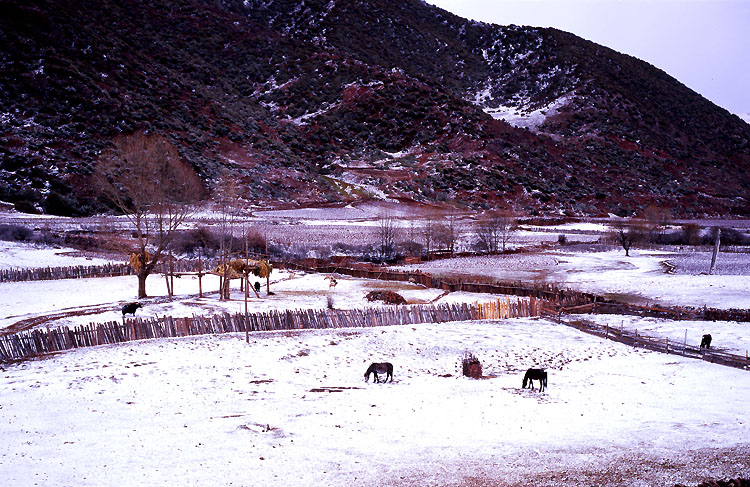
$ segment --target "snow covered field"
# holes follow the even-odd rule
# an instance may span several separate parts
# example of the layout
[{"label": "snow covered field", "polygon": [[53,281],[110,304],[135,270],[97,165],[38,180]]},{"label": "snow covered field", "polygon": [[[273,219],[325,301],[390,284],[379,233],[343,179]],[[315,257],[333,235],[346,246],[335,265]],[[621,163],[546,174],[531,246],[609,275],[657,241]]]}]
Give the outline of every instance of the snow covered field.
[{"label": "snow covered field", "polygon": [[[157,340],[78,350],[42,360],[3,368],[0,419],[0,481],[5,485],[180,485],[473,486],[496,485],[667,485],[747,474],[750,468],[750,423],[746,414],[750,390],[747,372],[637,349],[583,335],[570,328],[541,320],[512,320],[368,329],[255,334],[248,345],[239,335]],[[535,365],[548,367],[549,387],[544,393],[520,389],[523,369]],[[394,383],[364,384],[362,374],[371,361],[389,361],[395,364]],[[473,351],[484,364],[484,381],[460,376],[460,360],[465,350]]]},{"label": "snow covered field", "polygon": [[102,265],[112,262],[112,260],[88,256],[77,250],[68,248],[57,248],[41,246],[30,246],[24,243],[0,241],[0,269],[20,268],[59,267],[86,265]]},{"label": "snow covered field", "polygon": [[[0,485],[81,486],[123,485],[280,486],[463,486],[695,485],[708,479],[750,476],[750,382],[748,372],[677,356],[641,350],[587,335],[541,318],[361,329],[257,333],[249,341],[237,334],[134,342],[75,350],[38,360],[0,366]],[[477,274],[503,279],[557,280],[573,287],[665,303],[750,308],[748,275],[665,274],[660,262],[672,256],[658,253],[613,251],[597,253],[564,252],[437,261],[421,265],[426,272]],[[120,304],[134,300],[136,281],[133,276],[103,279],[0,283],[0,328],[37,318],[41,327],[121,320]],[[271,289],[276,295],[250,298],[250,310],[326,307],[329,294],[338,309],[371,305],[362,298],[371,289],[393,288],[411,302],[477,301],[493,297],[428,289],[406,283],[379,283],[342,277],[334,289],[322,275],[273,272]],[[645,318],[599,315],[589,318],[676,341],[695,342],[702,333],[711,332],[716,346],[741,354],[750,344],[747,324],[724,322],[675,322]],[[219,302],[215,294],[197,299],[197,280],[187,276],[175,281],[180,299],[166,301],[164,279],[154,275],[147,280],[150,299],[138,315],[153,316],[242,311],[245,307],[237,288],[230,302]],[[82,256],[14,245],[0,253],[0,266],[19,261],[51,265],[91,264]],[[363,383],[363,372],[372,361],[388,361],[396,365],[393,384]],[[520,388],[524,369],[536,366],[547,367],[550,387],[542,393]],[[460,362],[465,351],[473,352],[483,364],[484,380],[462,378]],[[204,293],[219,287],[214,278],[204,278]],[[62,257],[67,264],[50,263]]]},{"label": "snow covered field", "polygon": [[[641,250],[632,250],[627,258],[621,249],[603,252],[567,252],[563,250],[543,254],[527,254],[472,257],[449,259],[398,267],[404,269],[418,269],[440,275],[482,275],[504,280],[535,280],[556,283],[561,286],[612,297],[640,304],[656,304],[692,307],[739,308],[750,309],[750,254],[719,254],[717,269],[718,275],[697,274],[699,257],[695,255],[686,256],[682,254]],[[666,274],[663,261],[676,261],[679,270],[674,274]],[[704,269],[709,270],[710,255]],[[684,262],[689,262],[690,266],[686,272]],[[706,257],[705,253],[697,255]]]}]

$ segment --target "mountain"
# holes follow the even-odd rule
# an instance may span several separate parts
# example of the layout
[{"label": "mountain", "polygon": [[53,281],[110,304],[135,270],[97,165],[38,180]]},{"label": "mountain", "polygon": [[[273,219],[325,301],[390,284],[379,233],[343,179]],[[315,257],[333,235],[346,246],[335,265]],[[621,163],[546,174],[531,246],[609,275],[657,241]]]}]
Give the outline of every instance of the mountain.
[{"label": "mountain", "polygon": [[21,2],[0,0],[0,198],[24,210],[76,216],[103,209],[90,190],[89,176],[99,154],[116,135],[141,130],[166,134],[212,189],[224,173],[253,204],[276,206],[334,204],[369,198],[384,198],[481,209],[500,207],[535,213],[632,214],[651,204],[669,208],[677,215],[747,215],[750,208],[750,125],[698,95],[662,71],[642,61],[555,29],[492,25],[466,20],[418,0],[34,0]]}]

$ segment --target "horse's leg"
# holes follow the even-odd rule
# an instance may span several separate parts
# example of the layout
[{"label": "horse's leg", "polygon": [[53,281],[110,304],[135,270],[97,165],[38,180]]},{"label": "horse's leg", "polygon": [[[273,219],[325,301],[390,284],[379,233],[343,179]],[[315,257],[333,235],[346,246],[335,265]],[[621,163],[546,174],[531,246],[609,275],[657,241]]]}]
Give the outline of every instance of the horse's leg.
[{"label": "horse's leg", "polygon": [[378,372],[374,372],[375,382],[377,383],[381,382],[379,381],[379,377],[377,373]]}]

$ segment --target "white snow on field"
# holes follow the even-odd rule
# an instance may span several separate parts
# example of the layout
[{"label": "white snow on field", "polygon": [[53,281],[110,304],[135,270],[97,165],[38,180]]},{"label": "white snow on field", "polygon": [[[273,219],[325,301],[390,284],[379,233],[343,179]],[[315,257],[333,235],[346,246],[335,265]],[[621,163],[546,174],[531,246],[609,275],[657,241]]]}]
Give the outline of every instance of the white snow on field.
[{"label": "white snow on field", "polygon": [[[736,478],[750,473],[750,423],[747,416],[750,388],[747,372],[694,359],[631,348],[539,318],[376,328],[254,333],[246,344],[244,333],[143,341],[73,350],[36,360],[0,366],[0,485],[81,486],[123,485],[404,486],[616,486],[695,485],[709,479]],[[428,262],[420,267],[429,272],[547,280],[601,293],[620,293],[652,302],[748,308],[748,275],[715,276],[664,274],[660,264],[669,254],[633,250],[628,258],[623,252],[524,254]],[[0,327],[38,318],[40,326],[72,325],[121,319],[120,304],[135,299],[136,277],[0,283]],[[496,296],[425,289],[409,283],[387,283],[337,276],[338,284],[331,288],[325,275],[273,271],[270,297],[262,280],[261,297],[249,297],[249,311],[327,307],[329,295],[337,308],[372,306],[363,296],[372,289],[393,289],[411,302],[471,302]],[[712,333],[715,347],[739,354],[750,347],[747,323],[689,322],[594,314],[590,319],[672,341],[696,344],[703,333]],[[152,275],[146,283],[150,298],[136,316],[176,316],[244,310],[243,296],[234,282],[231,302],[216,299],[217,276],[203,278],[204,299],[197,298],[197,278],[188,275],[175,280],[177,299],[167,302],[163,276]],[[389,361],[395,365],[394,382],[385,384],[363,383],[363,372],[371,362]],[[545,392],[521,389],[522,373],[528,367],[546,367],[551,378]],[[482,361],[484,380],[462,378],[459,361],[468,350]],[[59,256],[41,249],[27,249],[44,267]],[[0,264],[17,257],[3,251]],[[89,263],[85,258],[68,255],[72,262]]]},{"label": "white snow on field", "polygon": [[690,275],[665,273],[662,263],[678,254],[633,249],[627,257],[622,249],[605,252],[589,252],[571,253],[562,251],[543,254],[512,254],[495,256],[465,257],[428,262],[416,265],[403,266],[399,268],[417,269],[441,275],[483,275],[502,280],[535,280],[555,283],[560,286],[624,299],[641,304],[656,304],[692,307],[739,308],[750,309],[750,275]]},{"label": "white snow on field", "polygon": [[459,257],[448,259],[443,259],[431,261],[420,264],[413,264],[393,267],[402,270],[417,270],[438,275],[455,276],[475,276],[480,275],[504,281],[533,280],[538,276],[539,272],[552,268],[558,264],[555,256],[539,254],[508,254],[504,255]]},{"label": "white snow on field", "polygon": [[[137,279],[134,275],[122,277],[0,283],[0,330],[24,320],[37,320],[38,327],[71,326],[122,320],[121,306],[136,299]],[[442,297],[443,291],[435,289],[426,289],[419,285],[408,283],[377,281],[337,276],[337,286],[331,287],[326,275],[273,271],[270,288],[274,295],[267,295],[265,280],[259,280],[262,288],[259,298],[252,291],[248,300],[248,312],[290,309],[322,309],[327,307],[329,296],[335,308],[344,309],[379,306],[384,303],[366,301],[365,294],[376,289],[395,290],[411,304],[424,304],[436,300],[441,303],[471,302],[495,300],[495,296],[470,293],[455,293]],[[199,286],[197,277],[188,275],[174,280],[174,298],[171,302],[165,298],[167,291],[165,279],[156,273],[147,279],[147,293],[157,298],[141,300],[143,307],[135,314],[140,317],[184,316],[245,312],[244,293],[239,290],[239,281],[232,281],[232,301],[218,301],[218,275],[203,276],[202,286],[204,297],[198,298]]]},{"label": "white snow on field", "polygon": [[712,334],[712,349],[731,353],[736,355],[745,356],[750,352],[750,323],[744,323],[721,321],[677,321],[659,318],[643,317],[623,315],[587,315],[586,319],[618,330],[637,331],[639,335],[657,338],[661,340],[669,340],[670,344],[681,345],[685,344],[698,347],[704,334]]},{"label": "white snow on field", "polygon": [[611,227],[607,224],[591,222],[571,222],[573,223],[568,223],[556,225],[549,225],[542,228],[548,231],[560,231],[562,234],[566,231],[578,231],[597,232],[604,234],[609,231]]},{"label": "white snow on field", "polygon": [[[249,345],[240,334],[150,341],[76,350],[49,358],[5,367],[2,376],[2,408],[0,412],[0,481],[4,485],[202,485],[325,486],[612,485],[652,485],[695,484],[707,478],[736,476],[750,468],[750,424],[746,415],[750,389],[747,372],[688,359],[644,351],[581,334],[572,329],[546,321],[525,319],[502,321],[252,335]],[[363,383],[363,373],[371,361],[391,361],[395,366],[393,384]],[[546,392],[520,389],[523,369],[545,365],[550,376]],[[465,350],[473,351],[482,362],[487,380],[473,380],[460,376],[460,360]]]},{"label": "white snow on field", "polygon": [[0,241],[0,269],[14,269],[48,267],[61,267],[83,265],[101,265],[112,262],[112,260],[86,256],[79,251],[68,248],[58,248],[39,246],[31,246],[27,243]]},{"label": "white snow on field", "polygon": [[750,276],[726,275],[682,275],[665,273],[661,263],[669,258],[670,254],[636,250],[632,250],[627,258],[623,250],[606,252],[567,254],[563,253],[559,254],[559,264],[549,279],[553,281],[557,280],[573,288],[605,295],[623,295],[640,298],[636,300],[642,302],[692,307],[739,308],[750,308]]}]

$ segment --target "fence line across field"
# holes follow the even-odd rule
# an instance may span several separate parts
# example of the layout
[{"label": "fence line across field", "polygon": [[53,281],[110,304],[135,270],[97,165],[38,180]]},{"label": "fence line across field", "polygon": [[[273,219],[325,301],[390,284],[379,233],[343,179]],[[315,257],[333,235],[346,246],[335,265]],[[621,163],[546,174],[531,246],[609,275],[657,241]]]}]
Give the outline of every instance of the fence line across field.
[{"label": "fence line across field", "polygon": [[[20,268],[0,269],[0,282],[12,282],[69,279],[88,278],[102,278],[135,275],[135,272],[128,263],[109,263],[100,265],[27,268]],[[204,259],[199,263],[198,259],[184,260],[176,260],[171,264],[174,272],[195,272],[199,270],[205,271],[218,265],[218,259]]]},{"label": "fence line across field", "polygon": [[551,318],[558,322],[572,327],[589,334],[635,347],[642,348],[658,352],[700,359],[712,363],[750,371],[750,359],[747,350],[745,356],[730,353],[723,350],[711,349],[697,347],[678,340],[671,340],[667,337],[654,337],[646,335],[635,330],[629,330],[600,324],[584,319],[579,316],[565,316],[542,307],[541,314]]},{"label": "fence line across field", "polygon": [[534,298],[524,299],[513,299],[508,298],[486,303],[471,303],[378,307],[342,310],[328,309],[282,310],[244,314],[240,313],[176,318],[168,316],[150,319],[136,318],[123,321],[48,329],[37,329],[6,336],[0,337],[0,362],[10,362],[76,348],[118,343],[146,339],[243,332],[348,328],[357,328],[511,318],[539,316],[541,308],[539,301]]}]

